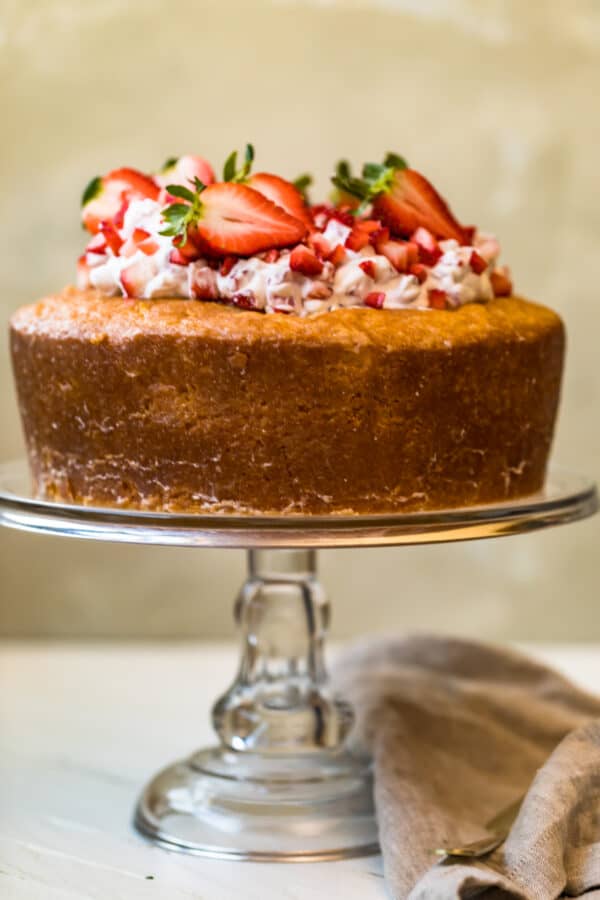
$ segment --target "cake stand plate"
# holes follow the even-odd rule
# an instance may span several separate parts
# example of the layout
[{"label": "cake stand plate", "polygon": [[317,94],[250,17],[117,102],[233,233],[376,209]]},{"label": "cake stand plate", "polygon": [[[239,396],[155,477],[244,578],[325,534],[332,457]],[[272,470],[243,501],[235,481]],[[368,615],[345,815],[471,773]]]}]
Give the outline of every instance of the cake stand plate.
[{"label": "cake stand plate", "polygon": [[518,501],[456,510],[370,516],[246,516],[223,514],[179,514],[78,506],[34,498],[25,462],[0,465],[0,524],[29,532],[96,540],[170,546],[248,548],[249,574],[235,602],[235,617],[242,634],[242,653],[238,673],[229,689],[215,703],[211,717],[221,743],[165,768],[143,789],[135,813],[135,825],[144,836],[166,849],[219,858],[291,862],[329,860],[378,852],[370,763],[347,742],[353,721],[352,705],[336,693],[327,679],[323,650],[330,608],[316,576],[316,548],[417,544],[511,535],[578,520],[593,514],[599,505],[595,485],[580,476],[553,470],[542,493]]},{"label": "cake stand plate", "polygon": [[323,548],[435,543],[511,535],[577,520],[591,515],[597,508],[596,486],[584,477],[560,470],[552,470],[543,491],[521,500],[458,509],[378,515],[259,515],[158,513],[120,508],[84,506],[37,499],[31,492],[31,481],[25,460],[0,465],[0,525],[38,533],[106,541],[169,546],[251,548],[270,547]]}]

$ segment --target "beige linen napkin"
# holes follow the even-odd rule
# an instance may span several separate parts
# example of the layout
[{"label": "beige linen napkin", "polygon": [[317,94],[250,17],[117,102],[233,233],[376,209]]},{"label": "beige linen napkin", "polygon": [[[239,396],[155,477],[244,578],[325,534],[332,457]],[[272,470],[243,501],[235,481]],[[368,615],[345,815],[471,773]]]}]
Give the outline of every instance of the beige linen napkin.
[{"label": "beige linen napkin", "polygon": [[[416,635],[405,639],[376,639],[351,649],[336,665],[336,683],[354,702],[357,714],[354,742],[373,753],[376,804],[387,884],[394,899],[443,900],[478,897],[487,900],[543,900],[565,896],[578,896],[600,885],[600,700],[582,691],[555,672],[515,652],[461,640]],[[505,844],[485,860],[471,863],[435,860],[434,848],[474,840],[486,835],[482,825],[527,791],[519,816]],[[600,890],[585,895],[600,898]]]}]

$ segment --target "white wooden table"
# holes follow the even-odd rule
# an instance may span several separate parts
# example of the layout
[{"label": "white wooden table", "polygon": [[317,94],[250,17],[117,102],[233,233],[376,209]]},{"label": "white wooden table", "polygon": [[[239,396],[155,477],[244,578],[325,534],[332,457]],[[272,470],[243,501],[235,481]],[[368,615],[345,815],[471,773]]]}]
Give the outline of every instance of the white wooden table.
[{"label": "white wooden table", "polygon": [[[209,705],[233,674],[236,656],[233,646],[197,644],[30,644],[0,642],[0,899],[5,900],[237,900],[314,900],[342,896],[347,900],[386,898],[380,857],[331,863],[284,865],[222,862],[170,854],[144,843],[129,824],[138,789],[160,766],[212,740],[208,718]],[[600,647],[560,647],[531,650],[593,691],[600,683]],[[182,685],[196,684],[195,694],[182,689]]]}]

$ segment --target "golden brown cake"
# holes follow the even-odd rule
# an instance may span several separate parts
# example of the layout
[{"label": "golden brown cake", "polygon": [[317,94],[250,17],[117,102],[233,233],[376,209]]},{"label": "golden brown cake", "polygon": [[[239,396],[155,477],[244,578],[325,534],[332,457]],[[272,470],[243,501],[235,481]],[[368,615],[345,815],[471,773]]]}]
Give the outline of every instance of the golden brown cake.
[{"label": "golden brown cake", "polygon": [[308,513],[409,511],[486,503],[532,494],[543,484],[558,403],[565,335],[558,315],[543,307],[516,297],[502,297],[449,310],[343,308],[311,316],[263,315],[216,304],[177,299],[125,300],[72,288],[16,312],[11,323],[11,348],[19,402],[35,486],[39,495],[79,503],[138,507],[146,509]]},{"label": "golden brown cake", "polygon": [[346,160],[337,164],[329,203],[311,205],[306,195],[307,176],[291,182],[271,172],[253,172],[254,148],[249,144],[239,169],[235,151],[227,158],[219,181],[210,162],[196,155],[172,159],[155,174],[123,167],[91,180],[82,197],[82,223],[91,236],[78,263],[77,286],[18,311],[11,321],[11,347],[17,390],[35,489],[40,496],[78,503],[165,510],[259,513],[381,513],[458,507],[512,499],[536,492],[543,485],[559,397],[564,347],[563,323],[552,311],[514,296],[509,270],[497,264],[500,246],[493,236],[461,224],[430,182],[393,152],[380,163],[366,163],[357,177]]}]

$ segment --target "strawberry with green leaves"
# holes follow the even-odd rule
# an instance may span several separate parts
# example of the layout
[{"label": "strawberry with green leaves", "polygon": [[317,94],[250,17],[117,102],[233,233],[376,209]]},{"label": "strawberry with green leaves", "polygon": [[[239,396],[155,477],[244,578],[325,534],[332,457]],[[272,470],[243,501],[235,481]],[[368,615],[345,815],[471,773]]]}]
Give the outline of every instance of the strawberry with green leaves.
[{"label": "strawberry with green leaves", "polygon": [[305,175],[298,178],[299,186],[275,174],[263,172],[257,173],[250,173],[254,159],[254,147],[249,143],[245,149],[244,162],[238,171],[237,166],[237,151],[233,151],[226,160],[223,172],[223,182],[244,184],[257,191],[292,216],[305,223],[308,229],[313,227],[313,221],[305,200],[305,191],[310,181],[310,176]]},{"label": "strawberry with green leaves", "polygon": [[179,201],[166,207],[162,213],[166,226],[161,233],[172,237],[176,247],[185,247],[190,243],[207,255],[224,255],[249,256],[265,250],[290,246],[301,241],[308,230],[305,223],[289,214],[262,194],[245,184],[225,181],[206,186],[196,177],[193,189],[177,185],[167,185],[167,191]]},{"label": "strawberry with green leaves", "polygon": [[153,178],[134,169],[124,167],[113,171],[104,176],[97,176],[89,182],[82,196],[82,221],[85,228],[93,234],[97,233],[102,222],[112,222],[126,207],[132,199],[148,199],[157,200],[159,195],[159,188]]},{"label": "strawberry with green leaves", "polygon": [[420,227],[426,228],[436,239],[454,239],[464,245],[472,240],[473,230],[460,225],[447,204],[427,179],[414,169],[410,169],[403,158],[393,153],[388,153],[382,164],[366,163],[362,168],[362,178],[353,177],[347,163],[340,164],[332,180],[340,195],[354,197],[360,202],[356,210],[357,215],[363,213],[368,207],[372,206],[372,215],[382,221],[395,236],[409,237]]}]

